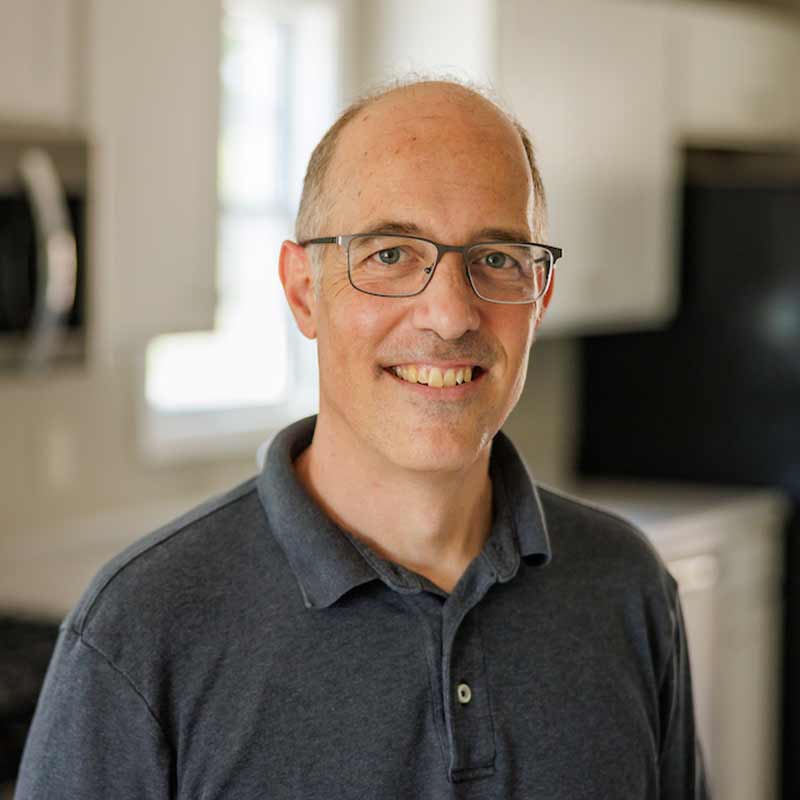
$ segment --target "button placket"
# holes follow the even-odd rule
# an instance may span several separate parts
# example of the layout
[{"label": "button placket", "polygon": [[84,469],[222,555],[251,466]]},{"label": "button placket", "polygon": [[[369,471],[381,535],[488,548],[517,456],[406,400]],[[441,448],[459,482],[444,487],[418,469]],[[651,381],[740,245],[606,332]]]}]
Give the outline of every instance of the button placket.
[{"label": "button placket", "polygon": [[484,652],[477,621],[476,609],[473,608],[462,620],[451,640],[449,652],[443,652],[443,678],[447,688],[445,703],[450,749],[450,776],[452,781],[461,781],[492,774],[494,770],[495,748],[494,729],[488,693],[488,685],[484,667]]},{"label": "button placket", "polygon": [[426,641],[425,646],[429,669],[432,695],[431,700],[433,717],[443,758],[446,762],[448,758],[448,743],[446,714],[443,700],[444,688],[441,670],[442,636],[442,597],[423,591],[417,594],[404,595],[404,601],[418,618]]}]

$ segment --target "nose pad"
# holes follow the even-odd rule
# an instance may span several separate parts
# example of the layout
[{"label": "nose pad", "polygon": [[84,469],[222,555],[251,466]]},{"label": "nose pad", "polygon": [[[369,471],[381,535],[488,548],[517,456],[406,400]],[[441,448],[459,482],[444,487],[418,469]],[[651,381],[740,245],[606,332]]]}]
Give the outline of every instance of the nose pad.
[{"label": "nose pad", "polygon": [[477,329],[480,323],[480,316],[477,306],[478,299],[468,279],[461,254],[457,253],[446,253],[435,267],[425,268],[428,273],[435,271],[424,291],[418,298],[420,302],[416,304],[413,320],[416,327],[434,331],[443,339],[451,340],[459,338],[468,331]]},{"label": "nose pad", "polygon": [[442,262],[449,260],[451,261],[450,270],[452,287],[464,290],[472,301],[478,297],[474,292],[471,282],[467,274],[465,262],[463,254],[458,252],[451,252],[443,255]]}]

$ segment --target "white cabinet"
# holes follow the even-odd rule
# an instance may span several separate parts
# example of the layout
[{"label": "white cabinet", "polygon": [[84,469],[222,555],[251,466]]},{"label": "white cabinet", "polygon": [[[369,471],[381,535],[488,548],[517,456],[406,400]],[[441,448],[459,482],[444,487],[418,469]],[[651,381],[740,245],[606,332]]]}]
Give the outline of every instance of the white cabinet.
[{"label": "white cabinet", "polygon": [[87,126],[94,140],[94,237],[96,346],[104,351],[134,349],[157,333],[185,330],[212,328],[216,303],[217,176],[221,10],[219,0],[139,0],[130,3],[96,0],[89,5],[89,37]]},{"label": "white cabinet", "polygon": [[532,134],[548,196],[550,226],[549,241],[564,248],[565,254],[557,269],[554,297],[542,329],[543,335],[653,326],[669,317],[674,310],[676,271],[672,260],[677,171],[669,93],[671,57],[669,31],[659,7],[606,0],[504,0],[499,5],[499,87],[514,112]]},{"label": "white cabinet", "polygon": [[777,492],[748,490],[628,484],[620,482],[595,482],[582,485],[576,493],[627,517],[639,525],[657,547],[679,587],[689,646],[697,724],[714,795],[727,800],[775,800],[778,796],[778,768],[780,748],[780,702],[783,552],[782,532],[789,504]]},{"label": "white cabinet", "polygon": [[62,125],[73,124],[78,121],[80,98],[79,76],[81,20],[77,0],[0,0],[0,119],[7,121],[29,121]]},{"label": "white cabinet", "polygon": [[800,131],[800,17],[782,12],[731,5],[677,3],[668,8],[669,23],[672,35],[676,125],[683,136],[716,143],[798,139]]}]

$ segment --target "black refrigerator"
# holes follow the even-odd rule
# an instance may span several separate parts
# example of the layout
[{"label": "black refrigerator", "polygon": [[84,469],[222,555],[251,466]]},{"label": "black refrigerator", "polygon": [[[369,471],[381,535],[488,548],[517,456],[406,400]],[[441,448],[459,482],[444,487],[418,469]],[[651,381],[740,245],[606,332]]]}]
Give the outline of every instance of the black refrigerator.
[{"label": "black refrigerator", "polygon": [[581,341],[582,391],[578,468],[585,477],[619,477],[780,488],[792,500],[794,509],[785,537],[782,796],[786,800],[800,798],[800,151],[790,146],[760,150],[686,149],[679,247],[680,301],[677,316],[665,329],[651,332],[587,337]]}]

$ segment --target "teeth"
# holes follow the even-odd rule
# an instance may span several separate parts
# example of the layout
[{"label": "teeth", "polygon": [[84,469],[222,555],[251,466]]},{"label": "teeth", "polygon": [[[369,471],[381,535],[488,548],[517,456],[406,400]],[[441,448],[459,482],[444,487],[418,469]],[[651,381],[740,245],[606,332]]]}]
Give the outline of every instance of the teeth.
[{"label": "teeth", "polygon": [[394,374],[405,381],[412,383],[426,384],[434,388],[451,387],[472,381],[472,367],[465,367],[456,369],[450,368],[443,370],[437,367],[409,365],[391,367]]}]

